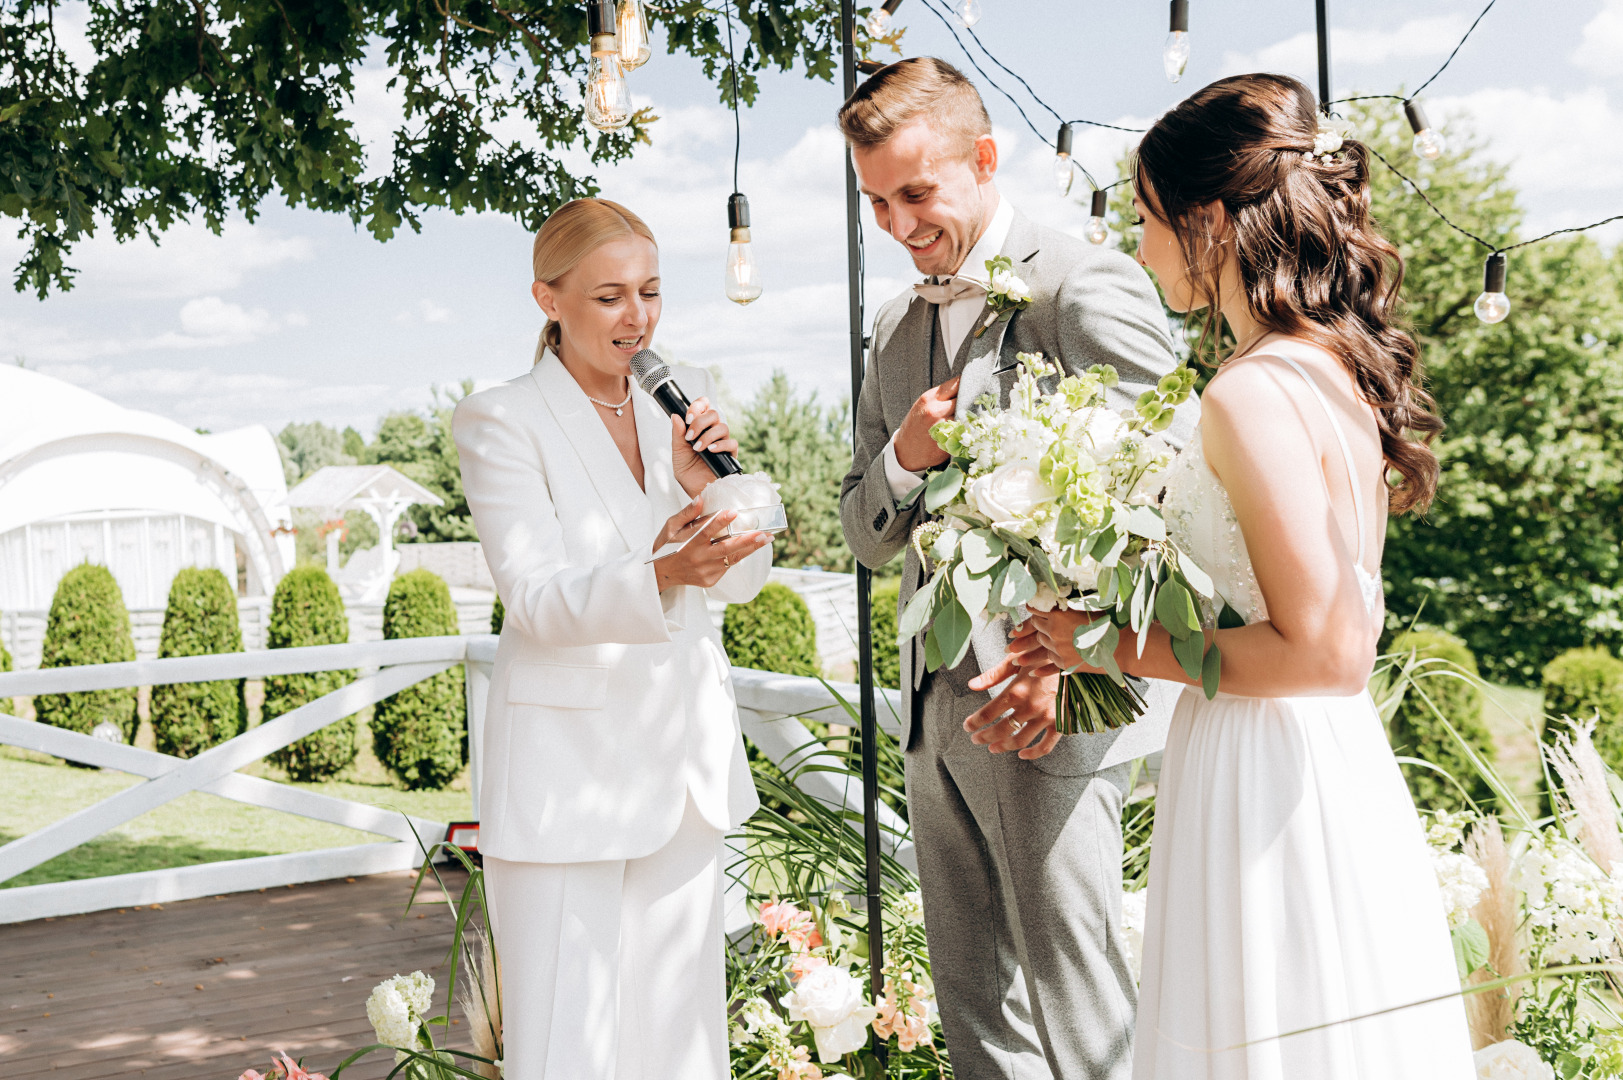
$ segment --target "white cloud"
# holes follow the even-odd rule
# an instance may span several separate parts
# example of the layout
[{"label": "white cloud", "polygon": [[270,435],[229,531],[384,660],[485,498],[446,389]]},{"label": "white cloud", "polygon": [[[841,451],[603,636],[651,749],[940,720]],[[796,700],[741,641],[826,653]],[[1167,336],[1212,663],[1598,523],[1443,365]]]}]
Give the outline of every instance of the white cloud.
[{"label": "white cloud", "polygon": [[[1593,88],[1558,96],[1541,89],[1505,88],[1484,89],[1468,95],[1433,99],[1432,116],[1462,113],[1469,116],[1476,131],[1488,139],[1486,153],[1508,165],[1511,182],[1519,189],[1522,205],[1528,209],[1527,232],[1531,236],[1559,228],[1585,225],[1621,211],[1618,178],[1623,175],[1623,143],[1611,139],[1586,137],[1592,133],[1623,129],[1623,110],[1614,105],[1605,89]],[[1607,243],[1623,238],[1623,229],[1617,224],[1591,234]]]},{"label": "white cloud", "polygon": [[396,314],[393,321],[404,325],[445,323],[450,321],[453,314],[452,310],[428,298],[422,298],[415,309],[403,309]]},{"label": "white cloud", "polygon": [[1583,29],[1583,41],[1572,57],[1575,64],[1596,76],[1616,78],[1623,74],[1623,0],[1610,0]]},{"label": "white cloud", "polygon": [[[1446,55],[1465,33],[1468,24],[1462,16],[1450,15],[1412,19],[1394,30],[1376,30],[1360,28],[1332,28],[1330,44],[1333,65],[1372,66],[1392,61]],[[1225,52],[1222,64],[1225,75],[1267,70],[1307,76],[1316,72],[1317,54],[1316,35],[1303,32],[1252,53]]]},{"label": "white cloud", "polygon": [[277,326],[276,320],[262,308],[249,310],[215,296],[207,296],[188,301],[181,308],[179,317],[184,337],[178,339],[168,336],[158,339],[164,343],[193,347],[243,344],[272,332]]}]

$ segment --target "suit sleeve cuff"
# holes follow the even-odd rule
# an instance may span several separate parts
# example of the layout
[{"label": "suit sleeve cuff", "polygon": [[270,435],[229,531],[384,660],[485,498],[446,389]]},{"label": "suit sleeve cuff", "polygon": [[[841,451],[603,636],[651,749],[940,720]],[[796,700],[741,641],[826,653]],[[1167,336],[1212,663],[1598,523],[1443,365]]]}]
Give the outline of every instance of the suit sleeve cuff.
[{"label": "suit sleeve cuff", "polygon": [[884,447],[881,455],[889,487],[894,499],[899,502],[914,490],[924,479],[923,475],[906,470],[900,466],[895,450],[894,434]]}]

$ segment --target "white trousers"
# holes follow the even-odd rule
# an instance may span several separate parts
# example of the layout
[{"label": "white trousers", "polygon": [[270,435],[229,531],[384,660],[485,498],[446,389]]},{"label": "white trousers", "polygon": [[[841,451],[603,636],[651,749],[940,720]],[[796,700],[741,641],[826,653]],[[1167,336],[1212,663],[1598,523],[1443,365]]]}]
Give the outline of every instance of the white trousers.
[{"label": "white trousers", "polygon": [[728,1074],[723,913],[723,834],[704,821],[690,799],[677,833],[661,850],[640,859],[562,864],[514,862],[487,857],[484,862],[495,942],[502,965],[504,1080],[725,1080]]}]

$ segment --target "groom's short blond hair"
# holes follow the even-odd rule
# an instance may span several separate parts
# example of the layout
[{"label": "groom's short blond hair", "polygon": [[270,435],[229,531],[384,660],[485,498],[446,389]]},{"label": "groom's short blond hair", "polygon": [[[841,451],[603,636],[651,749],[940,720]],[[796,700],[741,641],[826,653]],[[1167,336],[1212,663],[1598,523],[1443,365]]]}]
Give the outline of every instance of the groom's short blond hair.
[{"label": "groom's short blond hair", "polygon": [[948,136],[966,156],[973,153],[977,139],[991,133],[991,123],[983,101],[972,82],[953,65],[933,57],[914,57],[886,66],[858,87],[838,112],[838,126],[851,147],[870,147],[885,143],[911,121],[927,117],[936,128]]}]

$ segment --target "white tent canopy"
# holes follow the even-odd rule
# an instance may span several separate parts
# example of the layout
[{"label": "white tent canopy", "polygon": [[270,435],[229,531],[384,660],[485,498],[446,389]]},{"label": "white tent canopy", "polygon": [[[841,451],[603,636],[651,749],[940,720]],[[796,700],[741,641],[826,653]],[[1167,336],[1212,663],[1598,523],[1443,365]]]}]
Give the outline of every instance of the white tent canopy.
[{"label": "white tent canopy", "polygon": [[70,567],[86,560],[110,566],[131,608],[163,607],[174,572],[189,565],[217,566],[247,595],[267,595],[295,558],[280,455],[271,432],[259,426],[205,436],[161,416],[122,407],[81,388],[20,367],[0,367],[0,610],[41,610],[48,606],[58,580]]}]

